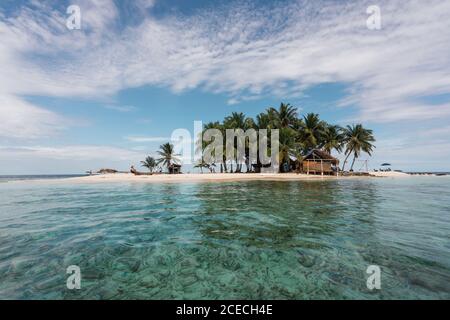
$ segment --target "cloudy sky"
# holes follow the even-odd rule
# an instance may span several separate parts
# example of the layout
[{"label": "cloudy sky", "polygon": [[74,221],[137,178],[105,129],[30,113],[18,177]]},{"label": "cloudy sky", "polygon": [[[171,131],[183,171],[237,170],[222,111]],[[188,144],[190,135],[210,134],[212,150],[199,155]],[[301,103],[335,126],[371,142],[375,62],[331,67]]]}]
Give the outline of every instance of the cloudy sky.
[{"label": "cloudy sky", "polygon": [[[317,111],[325,120],[339,124],[361,123],[373,129],[377,139],[375,155],[369,161],[373,168],[386,161],[403,170],[450,171],[450,15],[450,0],[353,1],[260,1],[156,0],[121,1],[105,0],[40,1],[0,0],[0,174],[77,173],[102,167],[125,169],[156,150],[159,144],[167,141],[174,129],[185,128],[193,131],[193,120],[209,121],[218,120],[235,110],[253,116],[270,106],[278,106],[281,101],[293,104],[303,113]],[[78,5],[81,10],[81,30],[67,29],[67,6]],[[381,8],[381,30],[368,30],[366,23],[369,16],[366,11],[371,4]]]}]

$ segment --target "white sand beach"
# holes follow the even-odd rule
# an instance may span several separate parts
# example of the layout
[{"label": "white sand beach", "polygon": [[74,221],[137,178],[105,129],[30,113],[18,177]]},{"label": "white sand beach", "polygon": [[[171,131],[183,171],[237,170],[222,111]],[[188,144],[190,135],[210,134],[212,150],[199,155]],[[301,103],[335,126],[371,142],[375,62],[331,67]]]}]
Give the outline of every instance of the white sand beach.
[{"label": "white sand beach", "polygon": [[135,175],[131,173],[113,173],[99,174],[87,176],[62,178],[58,179],[39,179],[10,181],[10,183],[33,183],[72,184],[119,183],[125,182],[156,183],[179,183],[202,182],[252,181],[311,181],[330,180],[353,179],[393,178],[398,178],[413,177],[409,174],[400,172],[369,172],[369,175],[343,176],[320,175],[289,173],[199,173],[169,174]]},{"label": "white sand beach", "polygon": [[338,179],[341,177],[332,176],[310,175],[305,174],[287,173],[280,174],[274,173],[239,173],[203,173],[175,174],[134,175],[130,173],[117,173],[113,174],[106,174],[72,178],[62,179],[60,181],[84,183],[121,182],[136,182],[157,183],[176,182],[174,183],[189,182],[209,182],[232,181],[250,181],[257,180],[280,181],[310,180],[331,179]]}]

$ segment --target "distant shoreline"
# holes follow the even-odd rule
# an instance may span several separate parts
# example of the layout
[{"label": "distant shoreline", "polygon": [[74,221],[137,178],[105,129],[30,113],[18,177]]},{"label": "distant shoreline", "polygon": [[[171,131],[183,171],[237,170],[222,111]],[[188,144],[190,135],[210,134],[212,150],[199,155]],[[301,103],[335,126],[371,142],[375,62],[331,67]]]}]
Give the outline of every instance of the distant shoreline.
[{"label": "distant shoreline", "polygon": [[197,182],[205,182],[250,181],[283,181],[310,180],[326,179],[330,180],[337,179],[341,177],[331,176],[309,175],[304,174],[286,173],[281,174],[275,173],[262,174],[260,173],[197,173],[175,174],[136,175],[129,173],[116,173],[114,174],[93,175],[91,176],[63,179],[59,181],[65,180],[66,182],[85,183],[97,183],[120,182],[134,182],[157,183],[176,182],[174,183]]},{"label": "distant shoreline", "polygon": [[[105,183],[128,182],[159,183],[167,183],[212,182],[254,181],[309,181],[332,180],[350,179],[373,178],[385,177],[390,178],[412,177],[412,175],[405,173],[387,172],[379,173],[375,176],[329,176],[313,175],[290,173],[270,173],[266,174],[256,173],[202,173],[170,174],[158,174],[137,176],[130,173],[120,173],[85,176],[68,177],[67,175],[55,176],[50,179],[48,175],[44,176],[37,176],[31,179],[19,178],[4,182],[32,182],[71,183]],[[2,180],[0,175],[0,181]]]},{"label": "distant shoreline", "polygon": [[210,182],[255,181],[304,181],[333,180],[363,178],[404,178],[418,176],[442,176],[440,175],[450,176],[450,173],[415,173],[390,171],[391,172],[370,172],[370,175],[352,176],[327,176],[290,173],[194,173],[172,174],[134,175],[130,173],[115,173],[107,174],[85,175],[80,174],[52,175],[0,175],[0,182],[41,182],[64,183],[98,183],[121,182],[134,182],[157,183],[176,182],[174,183],[193,182]]}]

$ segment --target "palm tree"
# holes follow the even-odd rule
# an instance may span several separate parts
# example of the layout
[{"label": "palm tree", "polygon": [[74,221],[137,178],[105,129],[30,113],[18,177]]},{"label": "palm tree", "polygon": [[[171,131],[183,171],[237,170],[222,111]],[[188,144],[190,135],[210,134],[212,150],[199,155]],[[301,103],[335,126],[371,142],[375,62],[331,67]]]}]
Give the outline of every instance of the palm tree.
[{"label": "palm tree", "polygon": [[318,114],[313,113],[309,113],[303,117],[303,121],[302,126],[300,129],[300,141],[305,144],[305,147],[309,150],[316,148],[320,145],[326,123],[320,119]]},{"label": "palm tree", "polygon": [[144,161],[141,161],[141,165],[144,167],[148,168],[151,173],[152,173],[154,169],[157,165],[157,164],[155,160],[153,157],[147,156]]},{"label": "palm tree", "polygon": [[228,128],[229,129],[236,129],[240,128],[241,129],[245,129],[245,125],[246,119],[245,114],[241,112],[240,113],[236,112],[234,112],[229,116],[225,117],[224,122],[224,126]]},{"label": "palm tree", "polygon": [[301,145],[297,144],[294,148],[291,149],[291,154],[296,160],[295,159],[296,169],[296,173],[299,174],[301,169],[304,158],[303,151],[302,153],[303,148]]},{"label": "palm tree", "polygon": [[297,108],[294,107],[289,104],[287,104],[281,103],[279,109],[277,110],[271,107],[268,111],[269,115],[272,119],[273,120],[276,127],[281,128],[292,127],[294,123],[297,118]]},{"label": "palm tree", "polygon": [[294,148],[295,150],[296,144],[295,139],[296,135],[295,131],[293,129],[289,128],[281,128],[279,132],[279,157],[280,169],[286,162],[290,167],[290,157],[293,153]]},{"label": "palm tree", "polygon": [[264,112],[256,116],[256,120],[255,127],[258,129],[269,129],[270,125],[270,118],[268,113],[264,113]]},{"label": "palm tree", "polygon": [[[341,152],[345,150],[345,162],[353,154],[352,170],[356,160],[362,152],[371,153],[374,147],[371,143],[375,141],[371,130],[364,129],[361,125],[349,126],[344,129],[338,126],[328,124],[320,118],[318,114],[310,113],[298,119],[297,109],[289,104],[281,103],[278,109],[272,107],[257,115],[255,119],[246,117],[243,112],[235,112],[224,118],[223,122],[211,122],[205,125],[204,131],[211,128],[220,130],[223,136],[223,145],[226,146],[226,129],[240,129],[247,130],[251,128],[258,130],[267,129],[268,133],[267,141],[268,153],[272,148],[271,131],[279,128],[279,152],[280,170],[283,164],[291,162],[292,155],[297,158],[296,162],[299,169],[303,160],[303,156],[312,149],[318,148],[330,153],[334,151]],[[247,167],[247,171],[251,171],[250,154],[250,149],[246,138],[245,145],[245,158],[237,159],[237,144],[236,140],[231,146],[235,155],[230,163],[231,170],[227,169],[226,152],[223,152],[223,160],[220,166],[220,172],[234,172],[232,165],[236,164],[236,172],[241,172],[244,162]],[[162,156],[158,163],[162,162],[169,166],[174,159],[172,150],[171,157]],[[204,141],[202,146],[197,146],[197,151],[203,151],[209,143]],[[258,167],[262,167],[258,151],[256,161]],[[200,163],[198,168],[202,169],[207,167]],[[159,152],[160,155],[168,153],[163,150]]]},{"label": "palm tree", "polygon": [[161,157],[157,159],[157,164],[162,164],[166,166],[168,169],[172,164],[173,163],[177,163],[180,161],[179,160],[174,153],[174,145],[169,143],[164,144],[160,146],[160,151],[156,151],[160,156]]},{"label": "palm tree", "polygon": [[[217,121],[215,122],[210,122],[205,124],[203,130],[202,135],[204,134],[206,130],[211,129],[216,129],[220,131],[222,133],[223,143],[222,145],[225,145],[226,137],[225,126],[219,122]],[[220,172],[228,172],[228,169],[226,163],[226,154],[227,153],[223,152],[223,158],[221,163],[220,164]],[[206,148],[209,143],[205,141],[204,142],[202,138],[203,143],[201,147],[201,153]]]},{"label": "palm tree", "polygon": [[353,159],[350,170],[353,170],[353,168],[356,158],[358,158],[362,152],[368,153],[370,156],[375,146],[371,143],[376,141],[373,135],[373,131],[369,129],[365,129],[361,124],[351,125],[353,126],[348,125],[344,130],[344,140],[346,144],[346,149],[345,151],[346,157],[343,164],[342,171],[344,171],[345,165],[349,156],[353,153]]},{"label": "palm tree", "polygon": [[201,173],[203,174],[203,168],[210,168],[210,165],[207,163],[206,163],[203,159],[199,161],[194,167],[195,168],[200,168]]},{"label": "palm tree", "polygon": [[322,136],[323,148],[327,153],[331,154],[332,150],[336,150],[339,154],[341,152],[343,147],[344,141],[344,136],[342,132],[343,129],[341,127],[334,125],[327,125],[324,131]]},{"label": "palm tree", "polygon": [[[246,130],[251,128],[255,126],[253,119],[246,117],[244,113],[232,112],[231,116],[227,116],[224,120],[223,125],[224,129],[239,129]],[[236,172],[242,172],[242,166],[241,159],[237,159],[237,141],[234,141],[234,160],[236,163]],[[231,172],[233,172],[233,167],[231,163]],[[248,154],[248,150],[246,147],[246,155]],[[245,162],[248,162],[246,156]]]},{"label": "palm tree", "polygon": [[[253,125],[256,130],[267,130],[268,134],[267,141],[267,146],[269,150],[266,151],[270,151],[270,141],[271,135],[270,130],[272,127],[271,120],[268,112],[262,112],[256,116],[256,120]],[[260,159],[259,150],[260,146],[258,141],[258,150],[256,163],[257,167],[261,167],[262,165]]]}]

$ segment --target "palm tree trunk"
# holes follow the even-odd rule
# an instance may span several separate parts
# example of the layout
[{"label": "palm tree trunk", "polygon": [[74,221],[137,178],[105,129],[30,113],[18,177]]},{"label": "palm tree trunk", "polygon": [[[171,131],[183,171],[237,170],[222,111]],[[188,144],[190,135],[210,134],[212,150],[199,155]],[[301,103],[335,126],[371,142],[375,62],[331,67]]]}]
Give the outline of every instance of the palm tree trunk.
[{"label": "palm tree trunk", "polygon": [[355,153],[351,166],[350,171],[354,170],[353,169],[354,164],[356,159],[356,155]]},{"label": "palm tree trunk", "polygon": [[342,170],[343,172],[346,164],[346,162],[347,160],[351,153],[352,152],[349,152],[346,157],[343,163]]}]

